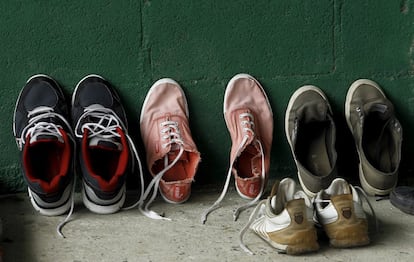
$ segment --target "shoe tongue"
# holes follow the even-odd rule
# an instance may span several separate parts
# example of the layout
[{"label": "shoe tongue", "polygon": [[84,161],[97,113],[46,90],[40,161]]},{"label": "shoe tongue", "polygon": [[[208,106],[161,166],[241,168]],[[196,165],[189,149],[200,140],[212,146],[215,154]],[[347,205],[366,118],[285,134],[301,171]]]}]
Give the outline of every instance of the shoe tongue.
[{"label": "shoe tongue", "polygon": [[392,113],[393,108],[390,106],[386,104],[380,103],[368,103],[364,106],[364,110],[367,112],[377,113],[377,115],[379,118],[384,120],[389,118]]},{"label": "shoe tongue", "polygon": [[[173,144],[172,146],[171,144],[171,149],[167,154],[169,164],[170,163],[174,161],[177,157],[179,153],[180,149],[180,146],[177,144]],[[187,161],[187,155],[184,151],[179,160],[183,161]]]},{"label": "shoe tongue", "polygon": [[122,151],[123,147],[122,143],[114,138],[106,138],[97,136],[90,139],[89,144],[90,147],[96,147],[104,149]]},{"label": "shoe tongue", "polygon": [[63,137],[57,134],[56,135],[50,134],[45,134],[39,133],[37,134],[33,134],[31,137],[29,142],[30,144],[40,142],[49,142],[54,141],[62,143],[64,143]]},{"label": "shoe tongue", "polygon": [[317,121],[323,121],[327,119],[328,109],[328,108],[325,103],[321,103],[307,102],[309,103],[305,103],[302,107],[298,109],[298,115],[302,115],[302,120],[306,123]]}]

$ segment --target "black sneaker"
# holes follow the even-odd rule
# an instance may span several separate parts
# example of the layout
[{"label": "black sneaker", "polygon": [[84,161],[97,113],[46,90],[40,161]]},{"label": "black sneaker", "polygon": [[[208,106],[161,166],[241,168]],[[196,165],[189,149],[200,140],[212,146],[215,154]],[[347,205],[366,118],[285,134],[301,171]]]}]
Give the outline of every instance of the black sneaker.
[{"label": "black sneaker", "polygon": [[74,143],[71,126],[67,120],[68,116],[68,110],[64,95],[57,82],[47,75],[33,75],[26,83],[19,95],[14,112],[13,125],[13,131],[18,147],[21,152],[21,165],[24,178],[28,185],[28,191],[33,207],[43,215],[52,216],[60,215],[67,212],[70,208],[74,181],[74,161],[73,157]]},{"label": "black sneaker", "polygon": [[115,91],[105,79],[97,75],[88,75],[81,80],[77,85],[72,97],[72,118],[74,122],[74,130],[78,145],[79,168],[83,178],[83,187],[82,191],[83,201],[86,207],[93,212],[100,214],[108,214],[116,212],[122,207],[125,201],[126,181],[126,176],[129,169],[130,150],[129,145],[129,138],[127,134],[127,121],[125,112],[118,96]]}]

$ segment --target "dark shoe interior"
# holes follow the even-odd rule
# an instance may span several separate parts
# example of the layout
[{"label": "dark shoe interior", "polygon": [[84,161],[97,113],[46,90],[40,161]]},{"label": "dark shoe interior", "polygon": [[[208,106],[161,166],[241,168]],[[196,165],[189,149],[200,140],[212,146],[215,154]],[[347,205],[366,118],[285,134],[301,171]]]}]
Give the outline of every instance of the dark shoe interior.
[{"label": "dark shoe interior", "polygon": [[62,163],[62,156],[64,148],[61,143],[53,142],[44,142],[42,143],[37,143],[31,146],[29,150],[29,157],[26,159],[31,162],[29,162],[29,171],[34,177],[42,180],[46,182],[50,182],[55,176],[59,175]]},{"label": "dark shoe interior", "polygon": [[90,149],[90,158],[92,166],[94,173],[98,175],[103,179],[108,183],[115,174],[118,167],[121,151],[117,150],[105,149],[98,147]]},{"label": "dark shoe interior", "polygon": [[393,158],[395,154],[396,148],[391,132],[390,123],[390,119],[382,119],[379,113],[374,112],[368,115],[365,119],[362,142],[362,147],[369,162],[377,169],[381,171],[386,173],[391,172],[396,168],[396,164],[394,163]]},{"label": "dark shoe interior", "polygon": [[240,155],[236,161],[234,165],[234,167],[237,171],[237,175],[241,178],[249,178],[254,176],[253,171],[253,170],[256,166],[258,174],[259,173],[261,173],[261,157],[260,153],[256,148],[254,145],[250,144],[246,148]]},{"label": "dark shoe interior", "polygon": [[332,162],[330,157],[332,154],[328,145],[331,138],[329,134],[330,122],[326,121],[315,121],[307,123],[301,123],[297,136],[297,140],[295,148],[295,152],[298,159],[302,165],[314,175],[319,176],[324,176],[329,175],[333,168],[331,162]]}]

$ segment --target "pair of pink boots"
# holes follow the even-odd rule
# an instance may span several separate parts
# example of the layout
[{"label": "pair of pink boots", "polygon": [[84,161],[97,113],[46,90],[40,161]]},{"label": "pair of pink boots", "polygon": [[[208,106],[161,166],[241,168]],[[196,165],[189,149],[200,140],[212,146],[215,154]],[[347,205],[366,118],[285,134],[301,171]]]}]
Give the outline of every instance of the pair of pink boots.
[{"label": "pair of pink boots", "polygon": [[[142,108],[140,121],[141,133],[146,150],[148,168],[154,177],[161,177],[159,186],[161,194],[167,202],[176,203],[186,202],[191,193],[191,185],[200,160],[200,155],[192,138],[188,121],[189,112],[185,95],[178,83],[171,79],[166,78],[156,81],[149,91]],[[231,136],[232,144],[230,156],[230,165],[223,193],[213,206],[205,212],[202,219],[204,223],[208,213],[217,208],[226,193],[232,173],[234,175],[237,192],[244,198],[251,199],[255,202],[261,197],[266,184],[270,161],[270,155],[273,131],[273,117],[271,108],[267,97],[259,82],[248,74],[238,74],[230,80],[225,91],[224,104],[224,117]]]}]

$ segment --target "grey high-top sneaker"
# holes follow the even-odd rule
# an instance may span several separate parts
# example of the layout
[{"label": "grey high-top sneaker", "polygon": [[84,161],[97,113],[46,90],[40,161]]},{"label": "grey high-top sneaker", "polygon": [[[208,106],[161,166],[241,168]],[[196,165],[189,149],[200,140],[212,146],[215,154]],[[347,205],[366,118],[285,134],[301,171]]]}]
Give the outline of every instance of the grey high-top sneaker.
[{"label": "grey high-top sneaker", "polygon": [[375,82],[367,79],[359,79],[352,84],[347,93],[345,105],[345,112],[347,123],[354,137],[359,157],[359,175],[362,186],[367,193],[371,195],[387,195],[396,186],[398,175],[398,170],[401,158],[402,128],[399,122],[395,116],[394,108],[381,89]]},{"label": "grey high-top sneaker", "polygon": [[306,194],[312,197],[319,191],[328,187],[332,181],[337,175],[337,155],[335,147],[336,135],[336,128],[333,120],[331,107],[324,93],[318,87],[307,85],[296,90],[290,99],[286,112],[285,121],[285,130],[287,139],[290,146],[298,171],[299,180],[302,187]]}]

